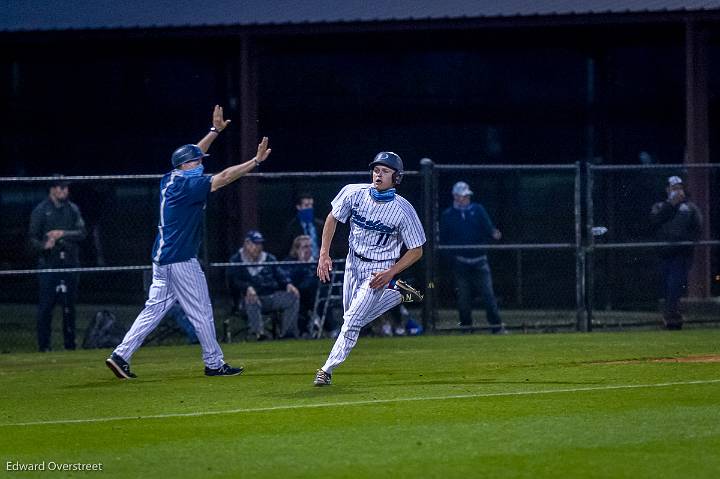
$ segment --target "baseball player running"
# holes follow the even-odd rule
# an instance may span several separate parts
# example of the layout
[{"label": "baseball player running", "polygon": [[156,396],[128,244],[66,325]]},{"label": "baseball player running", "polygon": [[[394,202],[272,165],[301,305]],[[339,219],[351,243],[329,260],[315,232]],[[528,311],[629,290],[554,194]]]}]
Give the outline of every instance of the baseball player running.
[{"label": "baseball player running", "polygon": [[202,348],[206,376],[234,376],[242,373],[244,368],[234,368],[223,361],[223,354],[216,338],[213,315],[206,279],[197,258],[201,235],[201,223],[208,195],[245,175],[266,159],[271,152],[268,148],[268,138],[264,137],[258,146],[257,155],[249,161],[232,166],[217,174],[203,177],[203,159],[210,146],[232,120],[223,120],[223,109],[216,104],[213,111],[212,126],[206,136],[196,145],[190,144],[180,147],[172,154],[171,161],[174,169],[162,177],[160,185],[160,212],[157,236],[152,250],[153,280],[145,306],[120,344],[106,360],[106,364],[119,379],[135,378],[129,367],[130,358],[177,300],[187,315],[195,330]]},{"label": "baseball player running", "polygon": [[[386,311],[404,302],[422,301],[422,295],[406,283],[392,278],[419,260],[422,255],[422,246],[426,240],[423,227],[413,206],[404,198],[396,194],[394,186],[401,183],[403,172],[403,164],[401,158],[393,152],[380,152],[369,165],[372,170],[372,184],[347,184],[332,201],[332,209],[325,221],[317,270],[317,274],[321,281],[328,282],[332,265],[329,251],[338,221],[344,223],[350,218],[349,251],[346,262],[343,289],[344,324],[326,362],[316,373],[314,383],[317,387],[330,385],[333,370],[345,360],[356,343],[361,329]],[[408,250],[399,258],[403,243]]]}]

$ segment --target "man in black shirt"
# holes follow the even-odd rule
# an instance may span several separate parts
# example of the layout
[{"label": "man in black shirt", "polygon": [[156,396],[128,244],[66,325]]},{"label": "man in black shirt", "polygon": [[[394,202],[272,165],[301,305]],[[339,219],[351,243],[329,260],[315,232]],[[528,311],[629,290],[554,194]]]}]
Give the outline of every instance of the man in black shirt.
[{"label": "man in black shirt", "polygon": [[[666,187],[667,199],[653,205],[650,215],[650,221],[655,231],[658,240],[670,242],[697,241],[700,237],[702,225],[702,216],[697,206],[687,199],[682,179],[677,176],[671,176]],[[679,245],[660,248],[660,255],[665,303],[664,320],[666,328],[670,330],[678,330],[682,328],[683,319],[680,309],[680,298],[687,293],[688,274],[692,263],[694,246],[690,245]]]},{"label": "man in black shirt", "polygon": [[[48,198],[41,202],[32,212],[30,221],[29,234],[31,246],[39,256],[38,267],[42,269],[72,268],[79,266],[79,242],[85,239],[86,235],[85,223],[77,206],[68,199],[69,193],[68,182],[58,175],[50,186]],[[41,352],[49,351],[51,347],[51,330],[52,310],[59,299],[63,307],[63,332],[65,349],[75,350],[75,301],[78,279],[77,273],[57,272],[49,273],[39,273],[39,299],[37,317],[38,346]]]}]

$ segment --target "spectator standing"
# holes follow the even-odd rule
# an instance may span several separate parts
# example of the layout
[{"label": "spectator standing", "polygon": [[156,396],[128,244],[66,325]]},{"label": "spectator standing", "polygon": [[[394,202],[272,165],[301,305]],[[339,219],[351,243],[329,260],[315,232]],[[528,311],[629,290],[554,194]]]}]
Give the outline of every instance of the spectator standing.
[{"label": "spectator standing", "polygon": [[[505,334],[492,284],[492,277],[486,249],[459,249],[450,251],[451,263],[457,295],[457,306],[461,326],[468,327],[473,325],[472,314],[473,297],[476,291],[480,292],[484,301],[487,319],[493,334]],[[479,203],[470,201],[473,193],[467,183],[460,181],[452,187],[453,206],[443,211],[440,222],[440,240],[442,245],[480,245],[502,238],[501,233],[493,224],[485,208]]]},{"label": "spectator standing", "polygon": [[[39,204],[33,211],[30,218],[29,235],[31,246],[38,255],[38,268],[43,269],[70,268],[79,267],[79,243],[87,237],[85,223],[77,205],[69,200],[69,183],[60,175],[56,175],[56,179],[50,185],[48,197]],[[52,314],[54,307],[59,299],[63,308],[63,336],[65,349],[72,350],[76,349],[75,336],[75,303],[78,284],[78,272],[51,272],[39,274],[39,299],[37,315],[37,329],[38,347],[41,352],[51,351],[51,328]]]},{"label": "spectator standing", "polygon": [[302,193],[296,197],[296,214],[286,226],[284,237],[285,250],[289,249],[297,236],[304,235],[310,237],[312,258],[318,258],[319,254],[321,235],[324,224],[322,220],[315,217],[314,208],[314,197],[308,193]]},{"label": "spectator standing", "polygon": [[[682,179],[678,176],[672,176],[668,178],[666,189],[667,195],[666,200],[654,204],[651,209],[650,216],[650,221],[658,240],[668,242],[695,241],[700,238],[702,226],[702,216],[698,207],[692,202],[688,200]],[[661,271],[663,283],[664,311],[663,316],[666,329],[671,330],[682,330],[683,319],[680,307],[680,298],[687,293],[688,279],[688,274],[692,265],[694,249],[694,245],[679,245],[663,247],[659,250]]]}]

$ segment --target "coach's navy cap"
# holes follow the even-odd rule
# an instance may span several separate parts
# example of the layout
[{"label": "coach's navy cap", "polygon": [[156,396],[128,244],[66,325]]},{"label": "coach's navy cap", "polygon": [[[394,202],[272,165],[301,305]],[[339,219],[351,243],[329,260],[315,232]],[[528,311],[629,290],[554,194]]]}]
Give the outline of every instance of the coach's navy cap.
[{"label": "coach's navy cap", "polygon": [[262,243],[264,242],[264,238],[262,234],[259,231],[255,230],[250,230],[246,235],[246,239],[249,240],[254,243]]}]

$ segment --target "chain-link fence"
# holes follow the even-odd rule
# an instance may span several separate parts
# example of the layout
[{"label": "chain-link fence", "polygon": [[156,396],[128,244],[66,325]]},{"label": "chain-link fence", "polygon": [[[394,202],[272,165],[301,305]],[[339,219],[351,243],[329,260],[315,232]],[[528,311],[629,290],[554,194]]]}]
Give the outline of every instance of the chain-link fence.
[{"label": "chain-link fence", "polygon": [[[0,218],[0,234],[7,247],[0,254],[0,351],[37,350],[37,324],[39,290],[43,277],[57,282],[57,294],[52,323],[52,349],[63,349],[63,305],[67,298],[62,291],[61,281],[74,286],[75,297],[76,337],[77,347],[81,346],[86,331],[98,311],[111,311],[120,323],[128,328],[141,309],[147,294],[147,275],[151,268],[151,250],[157,231],[160,174],[131,176],[88,176],[62,177],[69,182],[69,200],[76,204],[84,220],[87,235],[80,243],[79,264],[54,266],[48,269],[38,266],[38,253],[30,244],[30,220],[33,210],[46,199],[55,177],[0,178],[0,205],[5,213]],[[297,214],[296,201],[299,196],[310,195],[314,198],[315,217],[322,221],[330,209],[330,202],[345,184],[368,182],[369,171],[327,173],[251,173],[230,186],[210,195],[203,223],[203,239],[199,254],[208,281],[219,336],[229,327],[236,331],[245,318],[237,316],[227,278],[228,262],[242,245],[246,232],[252,228],[261,231],[265,238],[264,249],[286,266],[293,264],[288,256],[295,232],[291,237],[287,226]],[[182,343],[187,339],[181,328],[172,326],[172,320],[163,320],[161,334],[150,335],[149,342]],[[348,226],[340,224],[331,251],[337,267],[342,270],[347,249]],[[422,194],[418,172],[406,171],[402,194],[413,203],[421,203]],[[333,321],[325,321],[326,335],[342,320],[336,312]],[[322,231],[320,227],[315,233],[320,241]]]},{"label": "chain-link fence", "polygon": [[[476,258],[485,252],[491,271],[490,276],[501,319],[507,328],[528,329],[574,328],[580,319],[576,306],[582,302],[583,257],[580,253],[581,243],[580,190],[581,182],[579,165],[433,165],[433,214],[435,263],[432,275],[435,281],[435,294],[430,294],[427,315],[433,315],[435,328],[439,330],[470,330],[491,328],[485,317],[494,313],[486,311],[489,299],[482,294],[483,285],[476,283],[472,301],[474,311],[472,325],[458,320],[461,313],[453,311],[462,301],[462,278],[456,277],[456,268],[477,275],[477,270],[469,270],[456,260],[456,256]],[[467,183],[472,192],[472,202],[483,205],[492,223],[501,234],[501,239],[476,245],[475,250],[443,234],[443,217],[454,208],[453,185],[460,181]]]},{"label": "chain-link fence", "polygon": [[[458,329],[457,299],[451,263],[447,258],[459,247],[440,243],[439,221],[443,211],[453,206],[452,185],[465,180],[502,234],[502,240],[470,248],[486,249],[502,321],[512,330],[589,329],[608,326],[657,323],[660,293],[656,253],[667,245],[656,243],[646,225],[651,204],[663,198],[667,176],[678,173],[703,211],[704,227],[699,249],[707,267],[700,273],[706,289],[690,293],[705,300],[689,300],[690,321],[705,322],[719,317],[709,298],[718,295],[718,165],[681,165],[617,167],[569,165],[437,165],[423,159],[421,171],[408,171],[398,191],[414,205],[429,235],[424,258],[403,275],[426,292],[426,302],[420,306],[410,305],[409,313],[427,329],[442,331]],[[151,269],[150,254],[158,223],[159,175],[101,177],[70,177],[70,200],[76,203],[85,221],[87,236],[80,244],[80,263],[72,273],[77,276],[76,325],[78,347],[83,342],[85,329],[98,311],[109,310],[128,328],[146,298],[147,272]],[[247,229],[258,229],[266,236],[265,249],[281,261],[287,257],[291,241],[285,228],[296,215],[295,202],[300,193],[310,193],[315,199],[315,216],[322,220],[329,211],[329,202],[345,184],[367,182],[369,172],[253,173],[209,196],[200,257],[205,268],[220,335],[234,305],[225,276],[229,258],[239,249]],[[43,274],[37,267],[37,254],[29,246],[29,226],[32,210],[47,197],[51,178],[0,178],[0,233],[5,247],[0,254],[0,351],[36,350],[36,330],[39,278]],[[158,343],[182,343],[189,339],[166,319],[163,328],[148,340]],[[342,260],[347,252],[347,225],[341,225],[335,235],[332,258]],[[61,296],[54,311],[52,348],[63,348]],[[482,296],[473,299],[473,326],[464,330],[487,329]],[[606,233],[595,237],[591,232],[594,227],[608,228]]]},{"label": "chain-link fence", "polygon": [[[720,233],[717,228],[720,223],[720,164],[682,164],[666,165],[646,164],[642,165],[590,165],[588,169],[586,201],[589,227],[603,228],[606,232],[598,236],[590,236],[588,247],[588,310],[597,317],[614,312],[615,321],[630,326],[644,323],[639,318],[645,316],[656,317],[663,309],[662,288],[663,278],[662,269],[663,259],[680,248],[692,250],[692,266],[689,276],[687,298],[683,299],[683,308],[690,320],[696,323],[716,322],[720,320],[720,304],[716,299],[720,294]],[[701,216],[702,224],[696,240],[691,243],[676,241],[669,243],[658,237],[658,226],[652,223],[651,212],[653,206],[669,200],[668,179],[681,182],[690,205],[695,205]],[[595,320],[600,328],[606,324]],[[622,312],[633,312],[629,316]]]}]

